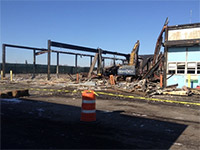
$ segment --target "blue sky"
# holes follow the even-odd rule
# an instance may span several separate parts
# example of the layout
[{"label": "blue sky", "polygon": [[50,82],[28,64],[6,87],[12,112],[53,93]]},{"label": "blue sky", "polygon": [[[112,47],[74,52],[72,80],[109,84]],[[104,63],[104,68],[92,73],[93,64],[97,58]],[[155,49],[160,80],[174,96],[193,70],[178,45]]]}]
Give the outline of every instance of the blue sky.
[{"label": "blue sky", "polygon": [[[60,42],[84,46],[95,48],[99,47],[103,49],[126,53],[130,53],[136,41],[140,40],[141,43],[139,53],[142,54],[153,54],[157,38],[165,21],[166,17],[169,17],[169,25],[186,24],[190,23],[190,19],[194,23],[200,22],[200,1],[194,1],[190,0],[186,1],[137,1],[75,1],[69,1],[65,0],[61,1],[4,1],[1,1],[1,44],[5,43],[29,46],[47,48],[47,40],[49,39]],[[7,62],[22,63],[26,60],[30,63],[32,63],[32,52],[30,51],[13,49],[9,48],[7,51]],[[60,64],[74,65],[74,56],[70,55],[61,55]],[[46,53],[37,57],[37,64],[43,64],[47,62],[47,58]],[[84,66],[89,65],[89,58],[84,57],[79,59],[78,66]],[[55,64],[56,60],[56,55],[52,55],[52,64]],[[0,50],[0,56],[3,55]],[[192,9],[192,17],[190,12]],[[0,58],[0,62],[3,60]]]}]

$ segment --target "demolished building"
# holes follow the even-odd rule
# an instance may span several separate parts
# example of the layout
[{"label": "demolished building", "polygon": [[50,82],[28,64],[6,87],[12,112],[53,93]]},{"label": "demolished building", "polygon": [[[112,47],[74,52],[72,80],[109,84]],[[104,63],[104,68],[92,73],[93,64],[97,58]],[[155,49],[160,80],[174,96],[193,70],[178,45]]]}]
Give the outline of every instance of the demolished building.
[{"label": "demolished building", "polygon": [[166,86],[167,86],[178,83],[178,88],[183,88],[181,87],[186,86],[192,88],[196,88],[199,84],[200,86],[200,23],[196,23],[194,24],[187,24],[183,25],[169,26],[166,28],[165,35],[165,44],[164,42],[165,48],[165,61],[164,70],[165,68],[164,75],[164,82]]},{"label": "demolished building", "polygon": [[[138,55],[138,67],[136,71],[139,75],[135,75],[135,81],[139,83],[139,79],[149,79],[161,82],[160,87],[161,88],[177,84],[179,89],[185,86],[192,88],[196,88],[200,83],[200,23],[171,26],[168,26],[168,18],[167,18],[157,40],[154,55]],[[6,70],[7,65],[6,62],[6,48],[8,47],[31,50],[33,51],[33,60],[32,73],[35,78],[35,74],[40,72],[36,68],[36,56],[46,53],[48,54],[46,71],[48,81],[50,78],[50,74],[53,73],[50,68],[51,66],[51,53],[57,53],[57,62],[55,71],[58,77],[61,68],[59,64],[59,54],[67,54],[75,56],[75,64],[73,73],[78,73],[78,67],[77,62],[78,56],[85,56],[90,57],[90,70],[87,76],[90,80],[95,64],[97,63],[97,74],[103,74],[104,76],[115,75],[117,76],[117,69],[120,67],[115,65],[109,68],[105,68],[105,59],[112,59],[113,61],[118,60],[122,61],[122,66],[125,62],[130,60],[130,54],[119,53],[105,50],[85,47],[52,41],[48,39],[48,49],[23,46],[7,44],[2,44],[2,76],[5,77]],[[79,53],[74,53],[67,51],[65,51],[70,49],[71,50],[87,52],[91,53],[95,53],[95,55]],[[113,57],[106,57],[101,55],[110,54],[115,56]],[[62,51],[58,50],[52,50],[51,46],[52,47],[57,48],[62,48]],[[162,45],[164,48],[164,54],[160,52]],[[124,57],[126,58],[116,58],[115,55]]]}]

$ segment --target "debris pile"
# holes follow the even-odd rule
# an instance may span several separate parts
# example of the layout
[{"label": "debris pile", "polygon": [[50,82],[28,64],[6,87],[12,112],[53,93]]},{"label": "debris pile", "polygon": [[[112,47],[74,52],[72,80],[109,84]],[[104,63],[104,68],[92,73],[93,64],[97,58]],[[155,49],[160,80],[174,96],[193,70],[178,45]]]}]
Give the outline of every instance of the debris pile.
[{"label": "debris pile", "polygon": [[200,95],[200,89],[192,89],[185,86],[184,86],[181,88],[177,88],[178,84],[173,84],[175,85],[168,86],[165,88],[161,88],[160,83],[158,82],[149,81],[148,79],[141,79],[143,80],[136,81],[129,83],[125,82],[121,82],[116,85],[118,90],[121,90],[127,92],[131,92],[145,96],[162,95],[176,95],[187,96],[196,95]]},{"label": "debris pile", "polygon": [[[37,87],[37,85],[44,87],[51,87],[53,86],[59,88],[69,88],[82,91],[83,90],[87,90],[106,91],[111,90],[114,92],[123,92],[130,93],[138,95],[150,97],[154,95],[178,95],[183,96],[200,95],[200,88],[192,89],[185,86],[181,88],[177,88],[178,84],[171,85],[164,88],[161,87],[159,79],[154,79],[150,78],[144,79],[138,80],[140,79],[133,79],[135,80],[130,82],[126,80],[118,80],[119,76],[115,75],[103,75],[99,76],[95,71],[93,71],[90,78],[88,78],[88,73],[70,74],[63,74],[58,77],[56,75],[52,76],[50,80],[45,80],[46,76],[45,74],[36,76],[35,78],[31,78],[31,74],[27,75],[18,75],[18,77],[14,76],[12,83],[13,84],[20,82],[22,83],[29,84],[31,88],[32,87]],[[7,94],[1,92],[1,97],[19,97],[16,95],[19,95],[13,92],[8,91]],[[110,68],[105,68],[107,69],[107,73],[110,74],[115,70],[116,70],[116,67],[108,67]],[[6,90],[5,88],[4,91]]]}]

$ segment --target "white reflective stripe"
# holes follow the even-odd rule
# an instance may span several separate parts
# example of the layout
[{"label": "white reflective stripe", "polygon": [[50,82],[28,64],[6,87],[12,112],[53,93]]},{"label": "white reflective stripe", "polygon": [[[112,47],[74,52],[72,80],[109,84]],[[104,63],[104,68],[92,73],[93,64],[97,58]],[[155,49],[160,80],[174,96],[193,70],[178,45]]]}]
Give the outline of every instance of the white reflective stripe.
[{"label": "white reflective stripe", "polygon": [[82,110],[82,113],[95,113],[97,111],[95,110]]},{"label": "white reflective stripe", "polygon": [[87,104],[94,103],[95,103],[95,100],[84,100],[81,102],[85,103],[89,103]]}]

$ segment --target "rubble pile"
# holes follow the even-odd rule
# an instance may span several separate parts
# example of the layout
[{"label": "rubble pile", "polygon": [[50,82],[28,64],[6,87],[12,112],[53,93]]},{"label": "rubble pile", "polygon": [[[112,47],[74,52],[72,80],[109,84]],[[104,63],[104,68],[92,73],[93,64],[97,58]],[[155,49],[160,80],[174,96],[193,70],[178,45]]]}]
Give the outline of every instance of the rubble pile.
[{"label": "rubble pile", "polygon": [[121,81],[117,81],[117,76],[115,76],[115,84],[113,85],[108,77],[99,77],[95,75],[93,75],[93,77],[91,79],[87,80],[87,78],[80,75],[79,81],[74,81],[72,80],[69,84],[68,82],[67,86],[71,86],[75,87],[79,90],[83,90],[87,89],[94,90],[106,90],[111,89],[117,92],[117,91],[121,91],[125,92],[138,94],[144,96],[163,95],[178,95],[187,96],[196,95],[200,95],[200,90],[196,89],[192,89],[185,86],[181,88],[177,88],[178,84],[170,85],[172,86],[167,86],[166,88],[162,88],[160,85],[160,84],[159,80],[151,80],[151,81],[148,79],[136,80],[131,82]]},{"label": "rubble pile", "polygon": [[130,83],[126,82],[120,82],[116,84],[116,88],[115,89],[123,91],[128,92],[136,93],[145,96],[162,95],[176,95],[187,96],[196,95],[200,95],[200,89],[192,89],[185,86],[184,86],[181,88],[177,88],[178,84],[173,84],[175,85],[168,86],[165,88],[160,87],[160,83],[158,82],[154,82],[150,81],[147,79],[142,79],[144,80],[135,81]]},{"label": "rubble pile", "polygon": [[[50,80],[47,80],[45,74],[39,74],[34,78],[32,78],[31,74],[20,75],[14,76],[12,83],[17,83],[19,82],[32,85],[34,86],[38,85],[46,87],[52,87],[52,86],[60,88],[70,88],[78,90],[85,90],[106,91],[111,90],[115,92],[124,92],[129,93],[150,97],[154,95],[179,95],[183,96],[200,95],[200,88],[192,89],[185,86],[181,88],[177,88],[179,84],[176,84],[163,88],[160,86],[160,82],[159,80],[147,79],[136,79],[133,81],[129,82],[125,80],[119,81],[117,75],[110,75],[110,77],[105,75],[98,76],[94,71],[89,79],[87,76],[88,73],[70,74],[63,74],[58,77],[56,75],[52,76]],[[113,72],[113,68],[115,70],[117,69],[115,68],[109,67],[111,68],[107,68],[108,74]],[[110,80],[112,79],[113,81]]]},{"label": "rubble pile", "polygon": [[137,81],[137,80],[130,83],[126,82],[121,82],[117,84],[117,88],[125,90],[128,92],[138,92],[136,93],[140,92],[143,95],[150,95],[160,93],[159,90],[161,90],[161,88],[159,84],[160,83],[151,82],[146,79],[141,80]]}]

